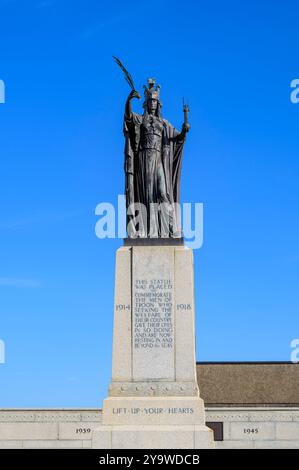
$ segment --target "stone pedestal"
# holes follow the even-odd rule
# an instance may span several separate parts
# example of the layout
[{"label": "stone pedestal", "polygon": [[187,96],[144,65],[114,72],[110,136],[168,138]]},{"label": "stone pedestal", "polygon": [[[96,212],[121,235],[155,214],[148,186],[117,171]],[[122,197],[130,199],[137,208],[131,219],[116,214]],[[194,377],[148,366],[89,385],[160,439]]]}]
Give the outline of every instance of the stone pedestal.
[{"label": "stone pedestal", "polygon": [[196,373],[194,314],[193,256],[192,250],[183,246],[126,246],[117,250],[116,263],[114,325],[112,379],[109,389],[109,396],[103,402],[103,424],[93,432],[93,448],[130,448],[213,448],[213,433],[205,424],[205,416],[203,400],[199,396]]}]

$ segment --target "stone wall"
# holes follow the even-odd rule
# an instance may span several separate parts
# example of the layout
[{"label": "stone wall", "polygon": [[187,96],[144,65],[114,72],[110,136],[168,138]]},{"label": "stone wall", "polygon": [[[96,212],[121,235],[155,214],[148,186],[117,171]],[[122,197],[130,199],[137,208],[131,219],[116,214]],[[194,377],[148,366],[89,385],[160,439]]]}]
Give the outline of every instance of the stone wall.
[{"label": "stone wall", "polygon": [[[61,409],[57,410],[15,410],[1,409],[0,414],[0,448],[90,448],[92,431],[101,424],[101,411],[96,409],[76,410]],[[299,407],[252,407],[248,408],[242,407],[207,407],[206,413],[207,423],[223,423],[223,441],[216,441],[216,448],[299,448]]]},{"label": "stone wall", "polygon": [[0,410],[0,448],[91,448],[91,442],[92,430],[101,423],[101,410],[61,410]]},{"label": "stone wall", "polygon": [[225,407],[217,408],[207,407],[207,420],[211,422],[223,422],[223,441],[216,441],[216,448],[295,448],[299,448],[299,407],[261,407],[239,408],[235,407],[223,408]]}]

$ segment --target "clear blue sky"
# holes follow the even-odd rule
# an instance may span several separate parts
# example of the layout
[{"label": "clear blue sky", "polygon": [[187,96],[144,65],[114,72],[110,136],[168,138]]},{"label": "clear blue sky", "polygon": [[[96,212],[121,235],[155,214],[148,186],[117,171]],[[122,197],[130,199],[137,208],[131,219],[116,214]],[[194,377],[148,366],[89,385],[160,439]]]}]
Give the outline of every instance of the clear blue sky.
[{"label": "clear blue sky", "polygon": [[114,202],[123,190],[123,147],[122,124],[123,105],[129,89],[111,56],[116,54],[126,63],[140,91],[148,76],[155,76],[161,84],[164,116],[179,128],[182,121],[181,96],[190,99],[192,129],[185,149],[182,182],[182,201],[204,202],[204,246],[195,252],[197,359],[207,361],[290,360],[290,340],[299,337],[299,305],[298,286],[299,264],[299,165],[298,156],[299,106],[290,102],[290,81],[299,77],[298,47],[299,5],[290,1],[161,1],[157,2],[78,0],[0,0],[0,78],[6,82],[6,104],[0,106],[0,148],[1,160],[0,183],[0,337],[6,343],[6,364],[0,364],[0,407],[100,407],[110,381],[112,337],[115,250],[122,244],[119,240],[98,240],[94,234],[96,204],[103,201]]}]

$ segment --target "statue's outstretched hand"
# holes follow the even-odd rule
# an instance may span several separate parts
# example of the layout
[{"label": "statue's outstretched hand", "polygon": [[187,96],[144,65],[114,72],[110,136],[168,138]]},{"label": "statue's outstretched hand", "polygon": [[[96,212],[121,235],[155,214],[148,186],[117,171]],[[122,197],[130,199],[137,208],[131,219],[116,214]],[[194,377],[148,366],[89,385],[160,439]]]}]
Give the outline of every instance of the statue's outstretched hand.
[{"label": "statue's outstretched hand", "polygon": [[141,99],[140,98],[139,92],[133,89],[128,96],[125,106],[125,115],[127,119],[131,119],[132,117],[132,106],[131,102],[133,98]]},{"label": "statue's outstretched hand", "polygon": [[140,95],[138,91],[134,90],[132,90],[129,95],[128,98],[128,100],[132,100],[134,98],[140,99]]}]

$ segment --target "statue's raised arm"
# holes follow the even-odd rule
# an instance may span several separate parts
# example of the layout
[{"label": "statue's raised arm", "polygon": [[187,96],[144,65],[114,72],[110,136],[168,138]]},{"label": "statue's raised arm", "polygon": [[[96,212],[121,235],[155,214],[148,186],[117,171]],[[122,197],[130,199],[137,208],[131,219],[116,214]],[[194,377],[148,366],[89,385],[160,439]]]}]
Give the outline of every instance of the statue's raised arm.
[{"label": "statue's raised arm", "polygon": [[135,98],[140,99],[140,95],[139,94],[136,90],[132,90],[128,96],[126,101],[125,108],[125,115],[126,119],[131,119],[132,117],[132,100]]}]

